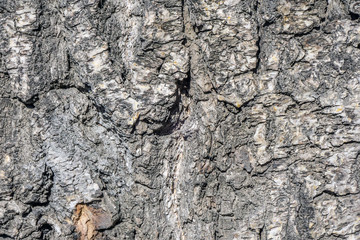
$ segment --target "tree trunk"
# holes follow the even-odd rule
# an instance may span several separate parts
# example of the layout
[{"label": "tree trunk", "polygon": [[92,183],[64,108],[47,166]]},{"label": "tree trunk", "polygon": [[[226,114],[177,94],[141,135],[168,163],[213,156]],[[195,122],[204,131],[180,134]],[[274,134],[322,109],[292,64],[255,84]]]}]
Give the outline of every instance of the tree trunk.
[{"label": "tree trunk", "polygon": [[185,240],[268,239],[360,239],[360,107],[360,2],[349,0],[73,0],[0,0],[0,239],[137,239]]}]

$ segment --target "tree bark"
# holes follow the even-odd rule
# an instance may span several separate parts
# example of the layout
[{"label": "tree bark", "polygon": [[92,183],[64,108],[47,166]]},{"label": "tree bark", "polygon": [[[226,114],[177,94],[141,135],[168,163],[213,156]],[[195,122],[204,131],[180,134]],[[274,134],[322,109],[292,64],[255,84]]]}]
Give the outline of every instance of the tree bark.
[{"label": "tree bark", "polygon": [[350,0],[73,0],[0,0],[0,239],[137,239],[221,240],[230,239],[330,239],[360,239],[360,153],[360,2]]}]

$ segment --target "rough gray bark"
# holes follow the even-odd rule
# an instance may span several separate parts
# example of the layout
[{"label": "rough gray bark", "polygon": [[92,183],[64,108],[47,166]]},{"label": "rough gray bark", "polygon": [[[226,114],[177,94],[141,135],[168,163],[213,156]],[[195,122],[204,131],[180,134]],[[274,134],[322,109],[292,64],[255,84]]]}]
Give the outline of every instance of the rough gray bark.
[{"label": "rough gray bark", "polygon": [[222,239],[360,239],[360,107],[360,2],[350,0],[75,0],[0,0],[0,141],[0,239]]}]

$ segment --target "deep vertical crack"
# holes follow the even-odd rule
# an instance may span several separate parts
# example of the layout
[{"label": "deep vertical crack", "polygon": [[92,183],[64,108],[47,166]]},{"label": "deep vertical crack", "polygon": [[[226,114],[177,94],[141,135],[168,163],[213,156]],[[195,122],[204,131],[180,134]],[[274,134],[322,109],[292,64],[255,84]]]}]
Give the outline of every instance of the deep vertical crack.
[{"label": "deep vertical crack", "polygon": [[257,26],[257,30],[258,40],[256,42],[257,49],[258,49],[255,56],[256,58],[256,65],[253,71],[256,75],[259,71],[260,65],[260,61],[261,45],[261,28],[259,23],[256,24],[258,24]]}]

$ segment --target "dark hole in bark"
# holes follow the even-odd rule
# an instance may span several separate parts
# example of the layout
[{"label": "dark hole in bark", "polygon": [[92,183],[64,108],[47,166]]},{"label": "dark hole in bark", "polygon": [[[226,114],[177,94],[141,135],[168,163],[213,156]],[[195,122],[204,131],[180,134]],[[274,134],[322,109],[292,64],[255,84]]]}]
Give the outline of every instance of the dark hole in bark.
[{"label": "dark hole in bark", "polygon": [[351,20],[358,20],[360,16],[359,14],[353,13],[351,12],[350,14]]}]

